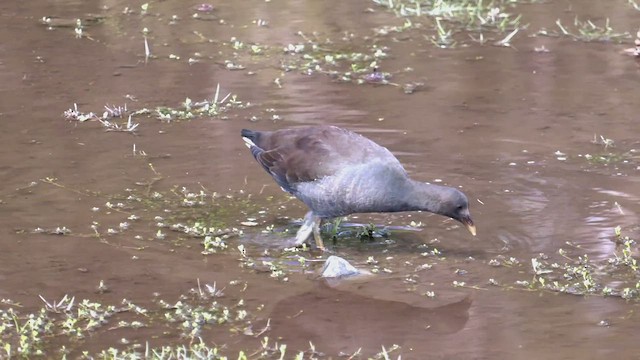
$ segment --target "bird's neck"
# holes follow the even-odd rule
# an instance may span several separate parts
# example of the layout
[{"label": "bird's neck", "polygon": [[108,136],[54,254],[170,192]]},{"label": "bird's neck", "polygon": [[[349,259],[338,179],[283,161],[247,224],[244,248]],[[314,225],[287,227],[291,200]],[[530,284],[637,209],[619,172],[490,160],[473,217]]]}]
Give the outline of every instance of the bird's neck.
[{"label": "bird's neck", "polygon": [[441,199],[440,193],[443,188],[442,186],[416,181],[411,179],[407,179],[406,186],[407,190],[403,192],[405,195],[404,201],[409,209],[413,211],[425,211],[434,213],[438,213],[440,209]]},{"label": "bird's neck", "polygon": [[[374,196],[367,197],[368,201],[362,201],[363,207],[359,212],[392,212],[415,211],[425,211],[435,213],[439,213],[440,210],[442,186],[435,185],[412,180],[406,177],[395,181],[377,189]],[[395,191],[389,191],[392,187]]]}]

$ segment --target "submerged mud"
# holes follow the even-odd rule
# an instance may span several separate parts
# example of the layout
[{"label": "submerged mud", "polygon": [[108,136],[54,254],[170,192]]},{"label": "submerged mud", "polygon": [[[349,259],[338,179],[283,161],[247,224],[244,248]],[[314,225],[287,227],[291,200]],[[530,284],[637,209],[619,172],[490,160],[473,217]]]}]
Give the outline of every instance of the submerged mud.
[{"label": "submerged mud", "polygon": [[[287,344],[286,359],[304,351],[305,357],[330,358],[358,353],[363,359],[389,349],[391,358],[592,358],[637,356],[638,251],[633,239],[640,237],[638,172],[640,160],[636,121],[638,61],[620,52],[632,46],[639,13],[627,2],[531,2],[501,7],[502,14],[523,15],[501,31],[497,25],[474,26],[446,19],[439,34],[434,17],[411,15],[416,3],[403,9],[368,1],[284,2],[255,1],[213,4],[212,8],[176,1],[143,4],[118,1],[0,3],[0,119],[2,123],[0,162],[0,231],[1,358],[13,355],[55,357],[63,352],[75,359],[113,349],[144,353],[145,347],[205,344],[235,358],[240,351],[258,358],[280,358],[282,344]],[[329,249],[373,275],[362,279],[327,285],[316,276],[326,255],[316,251],[288,249],[295,228],[290,222],[306,213],[302,204],[284,194],[253,160],[239,137],[240,128],[268,130],[308,124],[333,124],[356,130],[393,151],[414,179],[459,186],[469,197],[479,236],[472,239],[463,228],[443,218],[420,213],[354,215],[348,222],[377,225],[378,232],[340,229]],[[52,329],[28,344],[20,342],[20,332],[41,308]],[[78,313],[81,299],[116,308],[105,312],[98,326]],[[82,336],[64,326],[77,317]],[[112,109],[128,106],[120,118]],[[147,311],[122,304],[124,298]],[[82,114],[64,116],[69,108]],[[512,39],[503,41],[517,27]]]}]

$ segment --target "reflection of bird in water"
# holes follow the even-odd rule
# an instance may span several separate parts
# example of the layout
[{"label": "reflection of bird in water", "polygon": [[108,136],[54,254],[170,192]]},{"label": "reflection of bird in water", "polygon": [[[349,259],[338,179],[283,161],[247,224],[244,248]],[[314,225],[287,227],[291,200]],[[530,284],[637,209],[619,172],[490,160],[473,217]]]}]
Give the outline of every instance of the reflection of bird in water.
[{"label": "reflection of bird in water", "polygon": [[469,213],[467,196],[455,188],[424,183],[410,179],[402,165],[389,150],[358,134],[335,126],[312,126],[266,132],[242,130],[242,136],[255,158],[283,189],[304,202],[310,208],[296,237],[296,244],[301,245],[313,234],[317,247],[324,249],[319,229],[322,219],[340,217],[355,213],[415,211],[426,211],[446,216],[462,222],[474,236],[476,229]]},{"label": "reflection of bird in water", "polygon": [[406,343],[423,344],[427,338],[436,342],[437,337],[457,332],[463,329],[469,318],[468,310],[473,302],[468,298],[442,306],[431,308],[426,308],[410,305],[404,302],[378,299],[361,295],[353,292],[336,290],[321,283],[317,288],[305,293],[285,299],[276,304],[270,314],[272,334],[282,338],[283,342],[296,349],[305,349],[311,341],[319,351],[336,354],[341,352],[352,353],[361,348],[364,355],[380,351],[380,345],[390,346],[392,344],[402,345]]}]

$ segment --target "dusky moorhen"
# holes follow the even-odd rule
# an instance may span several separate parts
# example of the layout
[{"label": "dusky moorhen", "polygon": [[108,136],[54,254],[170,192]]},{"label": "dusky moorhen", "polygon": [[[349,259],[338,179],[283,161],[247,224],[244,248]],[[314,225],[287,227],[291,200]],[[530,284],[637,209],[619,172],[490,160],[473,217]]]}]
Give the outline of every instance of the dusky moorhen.
[{"label": "dusky moorhen", "polygon": [[475,237],[476,229],[470,215],[467,197],[460,191],[452,187],[442,186],[412,180],[396,157],[386,148],[359,134],[334,126],[311,126],[271,131],[255,131],[243,129],[241,135],[257,161],[285,191],[295,196],[307,205],[310,210],[305,217],[303,223],[296,236],[296,245],[301,245],[313,234],[317,246],[324,250],[319,228],[322,220],[357,213],[414,211],[425,211],[450,217],[462,223]]}]

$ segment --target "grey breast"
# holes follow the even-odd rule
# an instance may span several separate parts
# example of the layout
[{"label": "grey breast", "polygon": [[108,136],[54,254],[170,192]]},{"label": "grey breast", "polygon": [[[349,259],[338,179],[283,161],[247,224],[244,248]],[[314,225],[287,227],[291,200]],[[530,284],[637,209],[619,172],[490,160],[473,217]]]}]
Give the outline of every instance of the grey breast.
[{"label": "grey breast", "polygon": [[407,178],[403,168],[394,162],[387,162],[382,159],[375,158],[365,163],[348,165],[343,167],[332,175],[309,182],[295,184],[295,195],[307,205],[316,215],[327,218],[349,215],[355,213],[379,212],[394,211],[396,207],[401,205],[406,195],[403,192]]}]

